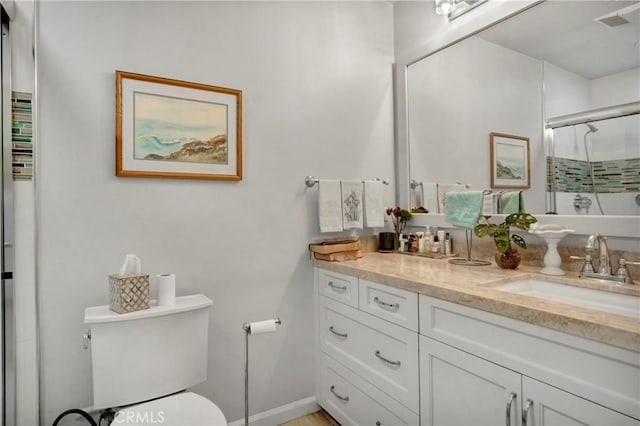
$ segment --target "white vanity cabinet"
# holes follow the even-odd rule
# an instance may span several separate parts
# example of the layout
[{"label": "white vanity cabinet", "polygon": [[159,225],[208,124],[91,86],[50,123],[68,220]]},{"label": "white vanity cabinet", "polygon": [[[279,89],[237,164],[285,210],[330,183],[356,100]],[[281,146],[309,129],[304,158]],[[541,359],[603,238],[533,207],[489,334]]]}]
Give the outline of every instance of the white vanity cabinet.
[{"label": "white vanity cabinet", "polygon": [[[317,403],[344,425],[412,425],[433,426],[456,425],[492,425],[532,426],[587,425],[599,426],[640,425],[640,353],[619,348],[507,317],[352,276],[315,267],[316,335],[318,344]],[[528,309],[522,305],[513,309]]]},{"label": "white vanity cabinet", "polygon": [[[378,284],[334,272],[316,268],[317,298],[317,332],[320,352],[318,362],[318,403],[342,424],[373,425],[415,425],[419,424],[418,322],[417,315],[418,303],[417,294],[389,287],[377,288]],[[371,295],[370,301],[358,295]]]},{"label": "white vanity cabinet", "polygon": [[474,309],[421,295],[420,300],[420,359],[421,422],[423,426],[472,424],[477,425],[591,425],[595,426],[640,425],[640,355]]}]

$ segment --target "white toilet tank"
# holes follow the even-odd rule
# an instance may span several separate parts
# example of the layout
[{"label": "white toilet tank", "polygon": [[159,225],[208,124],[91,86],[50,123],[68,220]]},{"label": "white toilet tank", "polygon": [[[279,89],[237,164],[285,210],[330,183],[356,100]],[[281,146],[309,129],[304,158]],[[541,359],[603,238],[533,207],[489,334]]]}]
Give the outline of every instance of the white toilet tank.
[{"label": "white toilet tank", "polygon": [[152,306],[148,309],[124,314],[118,314],[110,310],[108,305],[86,308],[84,321],[90,327],[94,408],[99,409],[127,405],[159,397],[188,388],[206,380],[207,373],[208,323],[211,300],[203,295],[176,297],[174,306]]}]

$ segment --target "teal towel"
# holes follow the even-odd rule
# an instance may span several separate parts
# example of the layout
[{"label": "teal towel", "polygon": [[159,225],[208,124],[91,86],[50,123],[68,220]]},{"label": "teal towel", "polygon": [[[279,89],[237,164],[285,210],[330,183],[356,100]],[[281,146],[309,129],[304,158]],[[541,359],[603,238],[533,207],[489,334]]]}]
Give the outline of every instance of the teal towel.
[{"label": "teal towel", "polygon": [[523,213],[525,211],[524,202],[522,191],[511,191],[509,192],[503,192],[501,195],[501,214]]},{"label": "teal towel", "polygon": [[482,210],[483,202],[483,191],[454,191],[446,193],[446,220],[453,225],[471,229],[475,227]]}]

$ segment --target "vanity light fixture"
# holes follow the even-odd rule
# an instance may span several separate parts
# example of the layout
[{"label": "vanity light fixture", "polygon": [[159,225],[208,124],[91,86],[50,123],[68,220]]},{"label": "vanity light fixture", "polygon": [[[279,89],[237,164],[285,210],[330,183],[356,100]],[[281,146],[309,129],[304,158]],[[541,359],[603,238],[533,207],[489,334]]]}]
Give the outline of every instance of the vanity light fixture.
[{"label": "vanity light fixture", "polygon": [[471,10],[480,5],[486,2],[488,0],[435,0],[435,8],[436,14],[441,15],[447,15],[450,21]]},{"label": "vanity light fixture", "polygon": [[435,8],[436,14],[441,15],[447,15],[452,12],[456,9],[456,0],[435,0]]}]

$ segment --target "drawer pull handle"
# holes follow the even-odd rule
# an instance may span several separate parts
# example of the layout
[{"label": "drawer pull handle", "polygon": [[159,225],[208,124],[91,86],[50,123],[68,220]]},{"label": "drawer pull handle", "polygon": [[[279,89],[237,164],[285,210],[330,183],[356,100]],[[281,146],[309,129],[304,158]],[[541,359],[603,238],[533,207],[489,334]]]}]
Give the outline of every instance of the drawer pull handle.
[{"label": "drawer pull handle", "polygon": [[335,386],[333,384],[330,388],[330,390],[338,399],[342,401],[347,402],[349,401],[349,397],[347,396],[342,396],[338,394],[335,390]]},{"label": "drawer pull handle", "polygon": [[375,356],[387,363],[394,366],[398,366],[398,368],[401,364],[402,363],[398,360],[399,361],[393,361],[388,359],[381,355],[379,350],[376,350],[375,352]]},{"label": "drawer pull handle", "polygon": [[399,303],[388,303],[381,300],[377,297],[376,296],[373,300],[380,306],[385,308],[395,310],[399,309],[400,306]]},{"label": "drawer pull handle", "polygon": [[510,397],[506,405],[506,426],[511,426],[511,408],[513,404],[514,401],[517,397],[516,393],[512,392],[511,391],[510,396]]},{"label": "drawer pull handle", "polygon": [[522,414],[522,426],[526,426],[527,424],[528,414],[531,407],[532,409],[533,403],[533,402],[530,398],[529,400],[528,398],[526,407],[524,410]]},{"label": "drawer pull handle", "polygon": [[333,281],[329,281],[331,282],[328,282],[328,286],[337,291],[343,292],[347,290],[347,286],[340,286],[333,283]]},{"label": "drawer pull handle", "polygon": [[339,337],[347,339],[348,335],[347,333],[342,333],[335,331],[334,327],[332,326],[330,326],[329,329],[329,331],[333,333],[335,335]]}]

